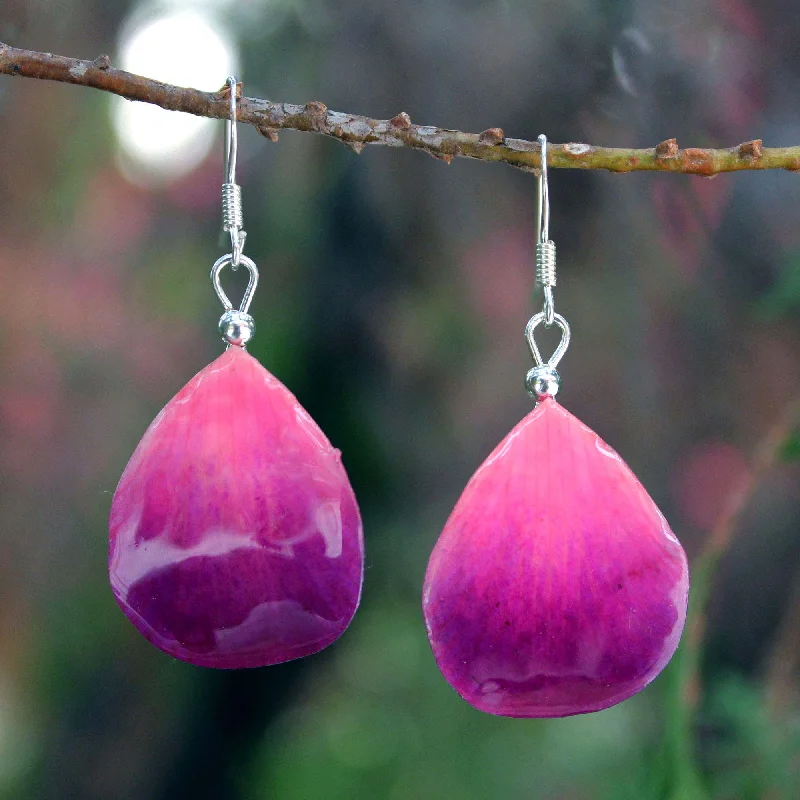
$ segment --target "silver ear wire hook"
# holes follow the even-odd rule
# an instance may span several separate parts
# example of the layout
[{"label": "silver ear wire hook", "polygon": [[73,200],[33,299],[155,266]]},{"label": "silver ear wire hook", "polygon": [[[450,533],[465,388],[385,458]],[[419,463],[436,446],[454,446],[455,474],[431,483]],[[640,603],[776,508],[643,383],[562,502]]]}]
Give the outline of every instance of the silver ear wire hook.
[{"label": "silver ear wire hook", "polygon": [[549,200],[549,189],[547,169],[547,137],[542,133],[538,138],[541,148],[541,165],[538,182],[537,231],[536,258],[536,272],[537,284],[543,287],[544,302],[545,326],[549,328],[553,323],[555,312],[554,307],[553,288],[556,284],[556,251],[555,244],[549,238],[550,205]]},{"label": "silver ear wire hook", "polygon": [[[229,347],[236,346],[244,349],[255,333],[255,322],[248,312],[259,278],[258,270],[254,262],[242,253],[246,237],[243,227],[241,188],[236,184],[235,179],[238,144],[236,124],[237,93],[237,80],[232,76],[226,80],[230,90],[230,117],[226,121],[225,152],[225,181],[222,185],[223,230],[230,233],[231,243],[231,253],[223,256],[216,261],[211,270],[212,284],[224,310],[218,326],[220,334]],[[249,281],[239,308],[235,309],[220,283],[220,275],[223,268],[229,265],[235,271],[242,263],[250,273]]]},{"label": "silver ear wire hook", "polygon": [[541,149],[541,165],[538,180],[538,198],[537,221],[537,230],[539,241],[543,243],[548,241],[549,237],[549,220],[550,216],[549,197],[547,162],[547,139],[544,134],[540,134],[538,138]]},{"label": "silver ear wire hook", "polygon": [[231,76],[226,80],[230,90],[230,116],[226,123],[225,150],[225,181],[222,186],[223,230],[230,233],[232,254],[231,263],[232,269],[236,270],[239,266],[246,237],[246,233],[243,229],[243,217],[242,210],[241,189],[236,183],[235,176],[238,151],[238,140],[236,124],[237,108],[237,82],[235,77]]},{"label": "silver ear wire hook", "polygon": [[238,152],[238,139],[236,129],[236,121],[237,111],[236,102],[237,84],[235,76],[229,76],[226,82],[229,87],[230,115],[228,120],[226,120],[226,183],[235,184],[236,161]]},{"label": "silver ear wire hook", "polygon": [[[556,284],[556,250],[554,242],[549,239],[550,207],[547,162],[547,137],[542,133],[538,138],[541,148],[541,165],[538,181],[536,264],[536,283],[543,288],[544,298],[544,308],[528,322],[525,335],[536,366],[529,371],[526,377],[526,387],[529,394],[539,399],[555,396],[560,386],[560,377],[555,368],[567,349],[570,339],[570,327],[562,316],[555,313],[553,291]],[[536,327],[543,323],[548,329],[555,323],[562,329],[562,338],[555,352],[547,362],[543,360],[534,337]]]}]

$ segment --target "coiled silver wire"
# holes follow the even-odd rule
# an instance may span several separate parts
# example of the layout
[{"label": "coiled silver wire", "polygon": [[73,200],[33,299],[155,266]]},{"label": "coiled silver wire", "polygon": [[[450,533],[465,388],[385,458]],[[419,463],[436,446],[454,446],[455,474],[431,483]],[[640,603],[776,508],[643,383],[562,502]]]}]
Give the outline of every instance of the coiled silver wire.
[{"label": "coiled silver wire", "polygon": [[537,242],[536,249],[536,278],[538,286],[547,287],[556,287],[556,247],[553,241]]},{"label": "coiled silver wire", "polygon": [[223,230],[227,232],[234,230],[239,230],[243,228],[242,194],[240,185],[233,183],[222,183],[222,202]]},{"label": "coiled silver wire", "polygon": [[545,326],[550,327],[553,323],[555,314],[554,307],[553,289],[556,285],[556,248],[553,241],[537,242],[536,251],[536,283],[543,288],[544,302]]}]

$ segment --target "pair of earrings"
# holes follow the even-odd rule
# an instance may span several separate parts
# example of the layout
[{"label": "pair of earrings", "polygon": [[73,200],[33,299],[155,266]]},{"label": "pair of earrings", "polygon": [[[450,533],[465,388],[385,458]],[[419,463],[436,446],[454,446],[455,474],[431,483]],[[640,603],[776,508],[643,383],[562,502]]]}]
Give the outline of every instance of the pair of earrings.
[{"label": "pair of earrings", "polygon": [[[226,124],[226,181],[223,185],[223,222],[231,237],[231,252],[214,263],[210,278],[225,310],[219,328],[228,349],[180,390],[151,424],[126,467],[113,498],[110,519],[110,576],[115,598],[132,623],[152,643],[173,657],[201,666],[225,668],[268,666],[315,653],[335,641],[350,623],[360,600],[364,558],[363,530],[356,499],[337,451],[291,393],[244,350],[256,328],[247,311],[258,281],[257,266],[244,255],[240,189],[236,184],[236,80],[230,77],[231,115]],[[599,710],[626,699],[649,683],[672,657],[685,622],[689,573],[683,550],[651,498],[617,454],[553,399],[561,383],[556,368],[569,343],[570,326],[554,309],[555,247],[550,239],[546,139],[541,135],[542,165],[539,183],[537,279],[544,289],[544,310],[530,319],[525,333],[535,364],[525,383],[537,404],[491,454],[469,482],[432,553],[424,582],[423,609],[430,644],[442,674],[464,699],[483,712],[518,717],[553,717]],[[239,310],[235,310],[220,285],[221,271],[245,266],[251,277]],[[533,334],[541,324],[560,327],[562,340],[548,363],[543,361]]]}]

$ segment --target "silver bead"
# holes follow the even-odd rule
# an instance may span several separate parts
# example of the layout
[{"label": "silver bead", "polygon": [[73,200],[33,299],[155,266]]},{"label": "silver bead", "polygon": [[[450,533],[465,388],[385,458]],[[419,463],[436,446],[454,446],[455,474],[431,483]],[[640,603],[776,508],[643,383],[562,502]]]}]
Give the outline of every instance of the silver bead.
[{"label": "silver bead", "polygon": [[232,309],[225,312],[220,319],[218,328],[223,339],[230,344],[235,346],[244,347],[253,337],[255,333],[255,321],[250,315],[238,310]]},{"label": "silver bead", "polygon": [[561,381],[559,373],[552,367],[545,364],[545,365],[533,367],[527,374],[525,382],[527,391],[530,396],[539,399],[555,396],[558,392],[560,387]]}]

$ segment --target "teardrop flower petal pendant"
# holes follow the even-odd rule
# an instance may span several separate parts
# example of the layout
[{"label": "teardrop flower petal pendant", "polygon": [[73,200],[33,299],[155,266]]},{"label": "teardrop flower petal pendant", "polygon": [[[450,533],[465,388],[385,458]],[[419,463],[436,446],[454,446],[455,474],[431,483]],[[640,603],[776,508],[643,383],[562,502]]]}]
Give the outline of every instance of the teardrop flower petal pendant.
[{"label": "teardrop flower petal pendant", "polygon": [[[359,510],[339,454],[290,391],[243,349],[255,330],[247,310],[259,276],[254,263],[240,252],[245,235],[241,228],[241,210],[231,207],[232,253],[219,259],[212,269],[212,281],[225,309],[219,325],[229,349],[199,373],[168,403],[145,433],[123,473],[112,501],[109,530],[109,570],[113,593],[122,610],[147,640],[168,654],[195,665],[223,668],[255,667],[275,664],[315,653],[335,641],[348,626],[359,603],[363,575],[364,545]],[[221,269],[242,264],[250,271],[250,282],[239,310],[234,310],[218,283]],[[236,196],[238,188],[229,178],[228,196]]]},{"label": "teardrop flower petal pendant", "polygon": [[685,620],[689,574],[684,552],[651,498],[618,454],[552,398],[546,398],[513,429],[473,476],[451,515],[431,556],[424,584],[423,605],[429,637],[440,671],[461,696],[481,711],[515,717],[555,717],[600,710],[620,702],[645,687],[669,661],[678,644]]},{"label": "teardrop flower petal pendant", "polygon": [[[472,477],[446,524],[430,558],[423,589],[423,610],[434,657],[445,678],[466,701],[483,712],[514,717],[556,717],[597,711],[619,703],[645,687],[667,664],[677,647],[685,623],[689,585],[687,557],[659,509],[622,459],[594,433],[554,400],[561,381],[555,367],[569,344],[569,325],[553,308],[552,288],[555,284],[555,248],[542,225],[542,206],[547,208],[545,139],[541,137],[544,190],[540,188],[540,241],[537,247],[537,280],[544,287],[545,309],[530,320],[525,333],[536,365],[527,375],[528,392],[539,399],[538,405],[510,432]],[[541,323],[559,325],[563,339],[550,360],[544,364],[533,334]]]},{"label": "teardrop flower petal pendant", "polygon": [[150,642],[176,658],[201,666],[233,668],[270,665],[312,654],[334,642],[349,624],[359,603],[363,569],[363,534],[358,508],[339,454],[285,386],[242,349],[233,346],[192,379],[162,411],[144,435],[123,474],[113,499],[110,522],[110,576],[115,598],[129,619]]}]

